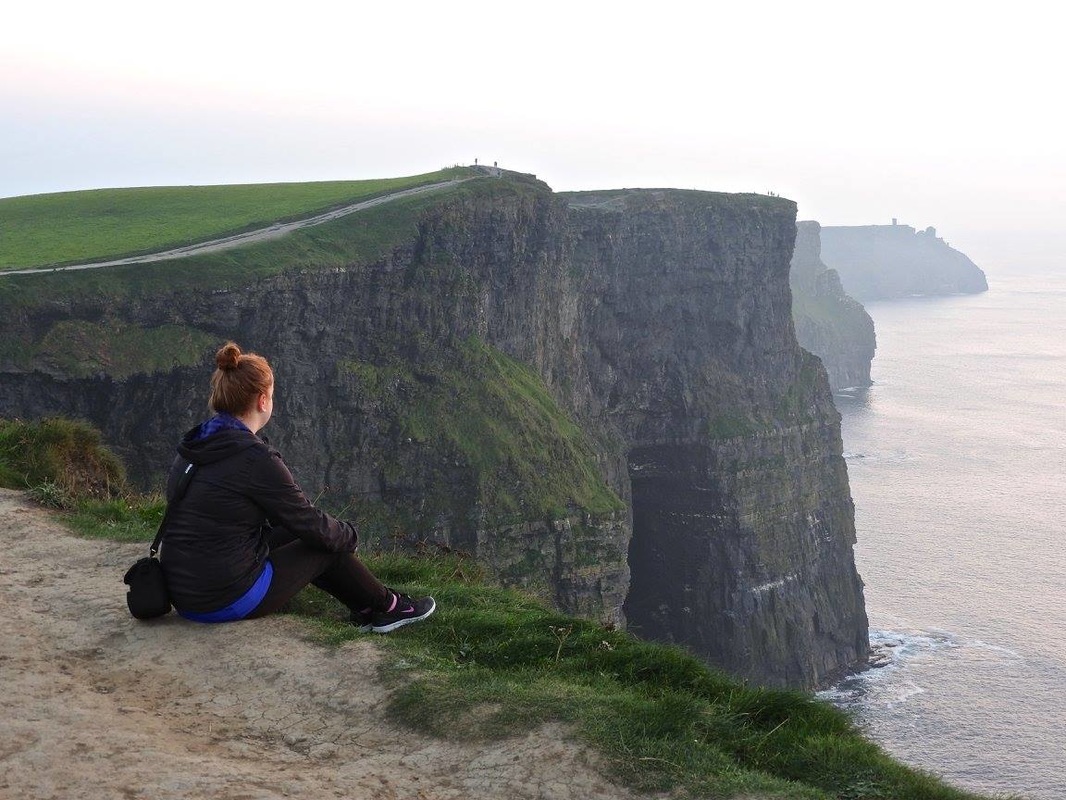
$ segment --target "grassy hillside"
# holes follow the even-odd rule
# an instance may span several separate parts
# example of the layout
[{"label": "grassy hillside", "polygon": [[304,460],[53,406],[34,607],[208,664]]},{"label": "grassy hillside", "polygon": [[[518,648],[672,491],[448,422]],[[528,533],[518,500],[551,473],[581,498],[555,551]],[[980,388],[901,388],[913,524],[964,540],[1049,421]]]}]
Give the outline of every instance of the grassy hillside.
[{"label": "grassy hillside", "polygon": [[125,188],[60,193],[0,199],[0,270],[105,260],[140,253],[157,251],[302,217],[397,190],[473,174],[463,167],[415,176],[377,180],[212,186]]},{"label": "grassy hillside", "polygon": [[298,230],[278,239],[261,242],[226,251],[164,261],[67,272],[44,272],[34,275],[0,277],[0,317],[19,308],[44,308],[55,302],[65,303],[72,297],[104,298],[117,305],[125,298],[210,286],[213,290],[247,285],[249,281],[288,271],[319,270],[369,263],[386,255],[394,247],[416,237],[418,220],[427,208],[462,195],[501,192],[534,192],[549,191],[546,187],[505,180],[484,179],[464,182],[445,193],[437,192],[403,198],[319,225]]}]

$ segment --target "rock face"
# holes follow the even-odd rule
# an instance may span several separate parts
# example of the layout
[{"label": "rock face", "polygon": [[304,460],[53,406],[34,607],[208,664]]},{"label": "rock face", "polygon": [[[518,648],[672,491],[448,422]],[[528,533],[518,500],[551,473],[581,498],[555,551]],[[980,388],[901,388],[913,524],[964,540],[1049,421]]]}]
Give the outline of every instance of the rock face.
[{"label": "rock face", "polygon": [[[792,330],[788,274],[795,233],[795,206],[781,199],[678,191],[631,191],[558,195],[530,180],[488,179],[471,182],[419,210],[416,224],[384,258],[328,269],[301,268],[214,292],[179,280],[165,293],[71,294],[66,301],[8,308],[3,334],[29,344],[79,320],[126,330],[172,325],[238,342],[271,358],[277,378],[275,419],[267,430],[311,495],[320,492],[361,519],[366,536],[383,545],[398,538],[436,541],[469,552],[505,582],[537,591],[564,610],[625,625],[644,636],[681,643],[713,664],[763,684],[810,687],[822,684],[867,657],[867,622],[853,557],[854,523],[836,413],[821,364],[798,347]],[[0,416],[71,415],[94,421],[147,485],[158,481],[179,432],[202,417],[211,355],[205,352],[198,363],[161,373],[73,376],[48,366],[7,361],[0,368]]]},{"label": "rock face", "polygon": [[937,236],[933,227],[918,232],[910,226],[893,224],[888,226],[823,226],[821,230],[821,257],[828,266],[838,272],[845,291],[859,300],[888,299],[919,295],[939,295],[983,292],[988,288],[984,273],[964,254],[952,248]]},{"label": "rock face", "polygon": [[797,338],[801,346],[819,357],[824,363],[832,390],[870,386],[870,369],[876,346],[874,324],[864,307],[845,292],[836,271],[827,268],[820,258],[820,225],[816,221],[797,222],[797,236],[791,264],[790,281],[793,297],[793,316]]}]

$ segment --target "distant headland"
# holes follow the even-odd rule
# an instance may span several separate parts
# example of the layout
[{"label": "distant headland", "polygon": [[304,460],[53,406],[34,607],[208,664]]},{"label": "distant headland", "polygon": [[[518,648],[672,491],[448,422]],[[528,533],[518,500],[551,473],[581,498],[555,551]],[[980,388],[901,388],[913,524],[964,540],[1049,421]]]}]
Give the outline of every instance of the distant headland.
[{"label": "distant headland", "polygon": [[932,226],[920,231],[910,226],[899,224],[894,218],[891,225],[839,226],[821,226],[821,257],[827,267],[837,270],[846,293],[860,300],[889,299],[911,296],[979,293],[988,290],[985,274],[964,254],[948,245]]}]

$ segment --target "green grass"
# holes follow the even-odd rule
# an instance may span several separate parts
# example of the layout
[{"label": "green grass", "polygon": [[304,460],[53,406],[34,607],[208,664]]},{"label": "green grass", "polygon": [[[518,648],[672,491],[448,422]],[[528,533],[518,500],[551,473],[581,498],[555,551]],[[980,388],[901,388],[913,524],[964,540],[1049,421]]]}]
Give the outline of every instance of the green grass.
[{"label": "green grass", "polygon": [[130,495],[108,500],[101,500],[89,498],[75,498],[66,509],[65,522],[76,532],[88,538],[99,538],[127,542],[150,542],[154,537],[162,520],[166,503],[160,494],[145,497]]},{"label": "green grass", "polygon": [[35,489],[40,499],[51,505],[62,506],[69,500],[77,498],[109,499],[125,487],[125,472],[120,460],[103,445],[99,431],[86,423],[54,418],[38,421],[0,420],[0,486],[18,489]]},{"label": "green grass", "polygon": [[319,213],[335,207],[406,188],[473,174],[462,167],[422,175],[378,180],[211,186],[126,188],[71,192],[0,199],[0,270],[104,260],[172,248]]},{"label": "green grass", "polygon": [[[207,286],[212,291],[243,288],[257,280],[287,272],[349,268],[385,257],[395,247],[416,238],[419,219],[425,210],[441,202],[443,198],[462,194],[481,181],[470,181],[444,194],[419,195],[394,201],[314,227],[298,230],[284,237],[231,250],[167,261],[67,272],[47,272],[37,275],[0,277],[0,314],[15,315],[29,309],[40,309],[56,302],[67,303],[71,297],[85,297],[115,308],[132,298],[149,297],[186,291],[201,292]],[[485,181],[505,188],[500,181]]]},{"label": "green grass", "polygon": [[[449,191],[404,198],[318,226],[293,232],[283,238],[222,252],[169,261],[68,272],[45,272],[33,275],[0,277],[0,332],[0,362],[25,370],[39,364],[74,376],[104,372],[117,377],[199,363],[212,337],[199,329],[170,324],[147,329],[111,318],[110,309],[125,309],[130,302],[155,302],[160,295],[175,296],[178,306],[188,294],[202,295],[206,286],[213,293],[244,289],[263,279],[286,273],[358,268],[387,257],[395,248],[415,240],[423,213],[437,205],[485,191],[531,191],[528,187],[503,180],[468,181]],[[65,308],[77,297],[87,319],[56,322],[51,329],[38,332],[28,320],[53,316],[55,306]],[[138,341],[149,342],[151,347],[138,347]]]},{"label": "green grass", "polygon": [[84,536],[122,541],[151,541],[162,518],[165,502],[160,495],[143,496],[126,492],[125,470],[120,460],[103,444],[100,432],[87,423],[60,418],[34,421],[0,419],[0,487],[28,490],[30,497],[43,505],[64,511],[63,521]]},{"label": "green grass", "polygon": [[[366,563],[384,582],[414,593],[433,593],[439,611],[428,621],[373,640],[387,653],[381,677],[392,686],[388,711],[396,722],[430,735],[476,741],[523,734],[545,722],[562,722],[578,740],[601,752],[604,774],[619,783],[646,792],[671,792],[676,796],[728,798],[750,796],[823,800],[978,800],[978,796],[948,787],[933,776],[902,766],[862,736],[845,714],[807,694],[749,686],[710,669],[680,649],[646,642],[591,622],[557,614],[527,595],[489,585],[477,564],[453,554],[425,552],[418,556],[391,553],[369,556]],[[82,535],[146,542],[152,539],[164,509],[160,497],[101,499],[72,492],[73,508],[61,518]],[[0,465],[48,460],[34,451],[56,439],[86,442],[83,425],[58,422],[30,431],[18,422],[0,426]],[[287,610],[305,619],[322,643],[335,644],[364,635],[346,623],[346,610],[329,596],[312,587],[299,595]],[[24,454],[12,454],[13,431],[20,432]]]},{"label": "green grass", "polygon": [[[388,712],[399,724],[436,737],[474,741],[521,735],[546,722],[567,724],[576,739],[601,752],[604,775],[620,784],[645,792],[673,792],[675,796],[724,798],[746,796],[820,800],[980,800],[980,796],[949,787],[934,776],[901,765],[862,735],[844,713],[804,693],[753,687],[712,670],[677,648],[639,641],[628,634],[555,613],[528,596],[486,584],[478,566],[454,555],[388,553],[365,557],[368,567],[386,583],[414,593],[433,593],[439,611],[425,623],[374,639],[388,655],[381,674],[392,690]],[[140,502],[87,503],[64,518],[80,534],[129,541],[151,541],[159,521],[163,504],[156,498]],[[306,620],[318,639],[329,647],[363,636],[346,622],[347,610],[325,593],[309,587],[286,610]]]},{"label": "green grass", "polygon": [[[553,612],[531,598],[485,584],[476,566],[452,555],[415,558],[393,554],[367,559],[370,566],[386,583],[435,596],[440,608],[430,621],[379,639],[391,656],[386,674],[394,682],[390,714],[410,728],[441,737],[481,740],[521,734],[541,723],[559,721],[571,726],[577,737],[602,752],[609,778],[644,791],[671,791],[698,797],[728,797],[747,794],[788,798],[899,798],[903,800],[963,800],[978,796],[950,788],[934,777],[901,765],[864,738],[844,713],[803,693],[751,687],[712,670],[679,649],[640,641],[627,634]],[[344,609],[318,590],[300,594],[290,610],[311,620],[324,640],[337,643],[360,635],[343,622]]]}]

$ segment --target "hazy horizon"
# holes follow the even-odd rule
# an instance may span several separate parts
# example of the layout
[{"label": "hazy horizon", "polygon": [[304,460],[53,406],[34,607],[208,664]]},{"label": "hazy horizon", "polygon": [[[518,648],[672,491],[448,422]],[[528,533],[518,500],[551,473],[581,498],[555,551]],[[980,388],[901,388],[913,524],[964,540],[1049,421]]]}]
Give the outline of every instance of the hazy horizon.
[{"label": "hazy horizon", "polygon": [[930,227],[988,272],[1017,267],[1060,269],[1066,252],[1060,191],[1066,177],[1065,126],[1054,102],[1060,57],[1053,30],[1035,4],[1014,4],[1010,16],[957,4],[898,3],[888,11],[834,2],[805,7],[773,3],[714,10],[669,1],[642,15],[604,3],[544,3],[529,11],[482,3],[349,9],[313,0],[300,6],[186,3],[178,11],[124,2],[44,2],[11,10],[0,36],[1,197],[92,188],[360,179],[421,173],[475,160],[537,175],[558,191],[626,187],[673,187],[732,192],[771,192],[797,201],[799,218],[835,225],[902,223],[921,229]]}]

